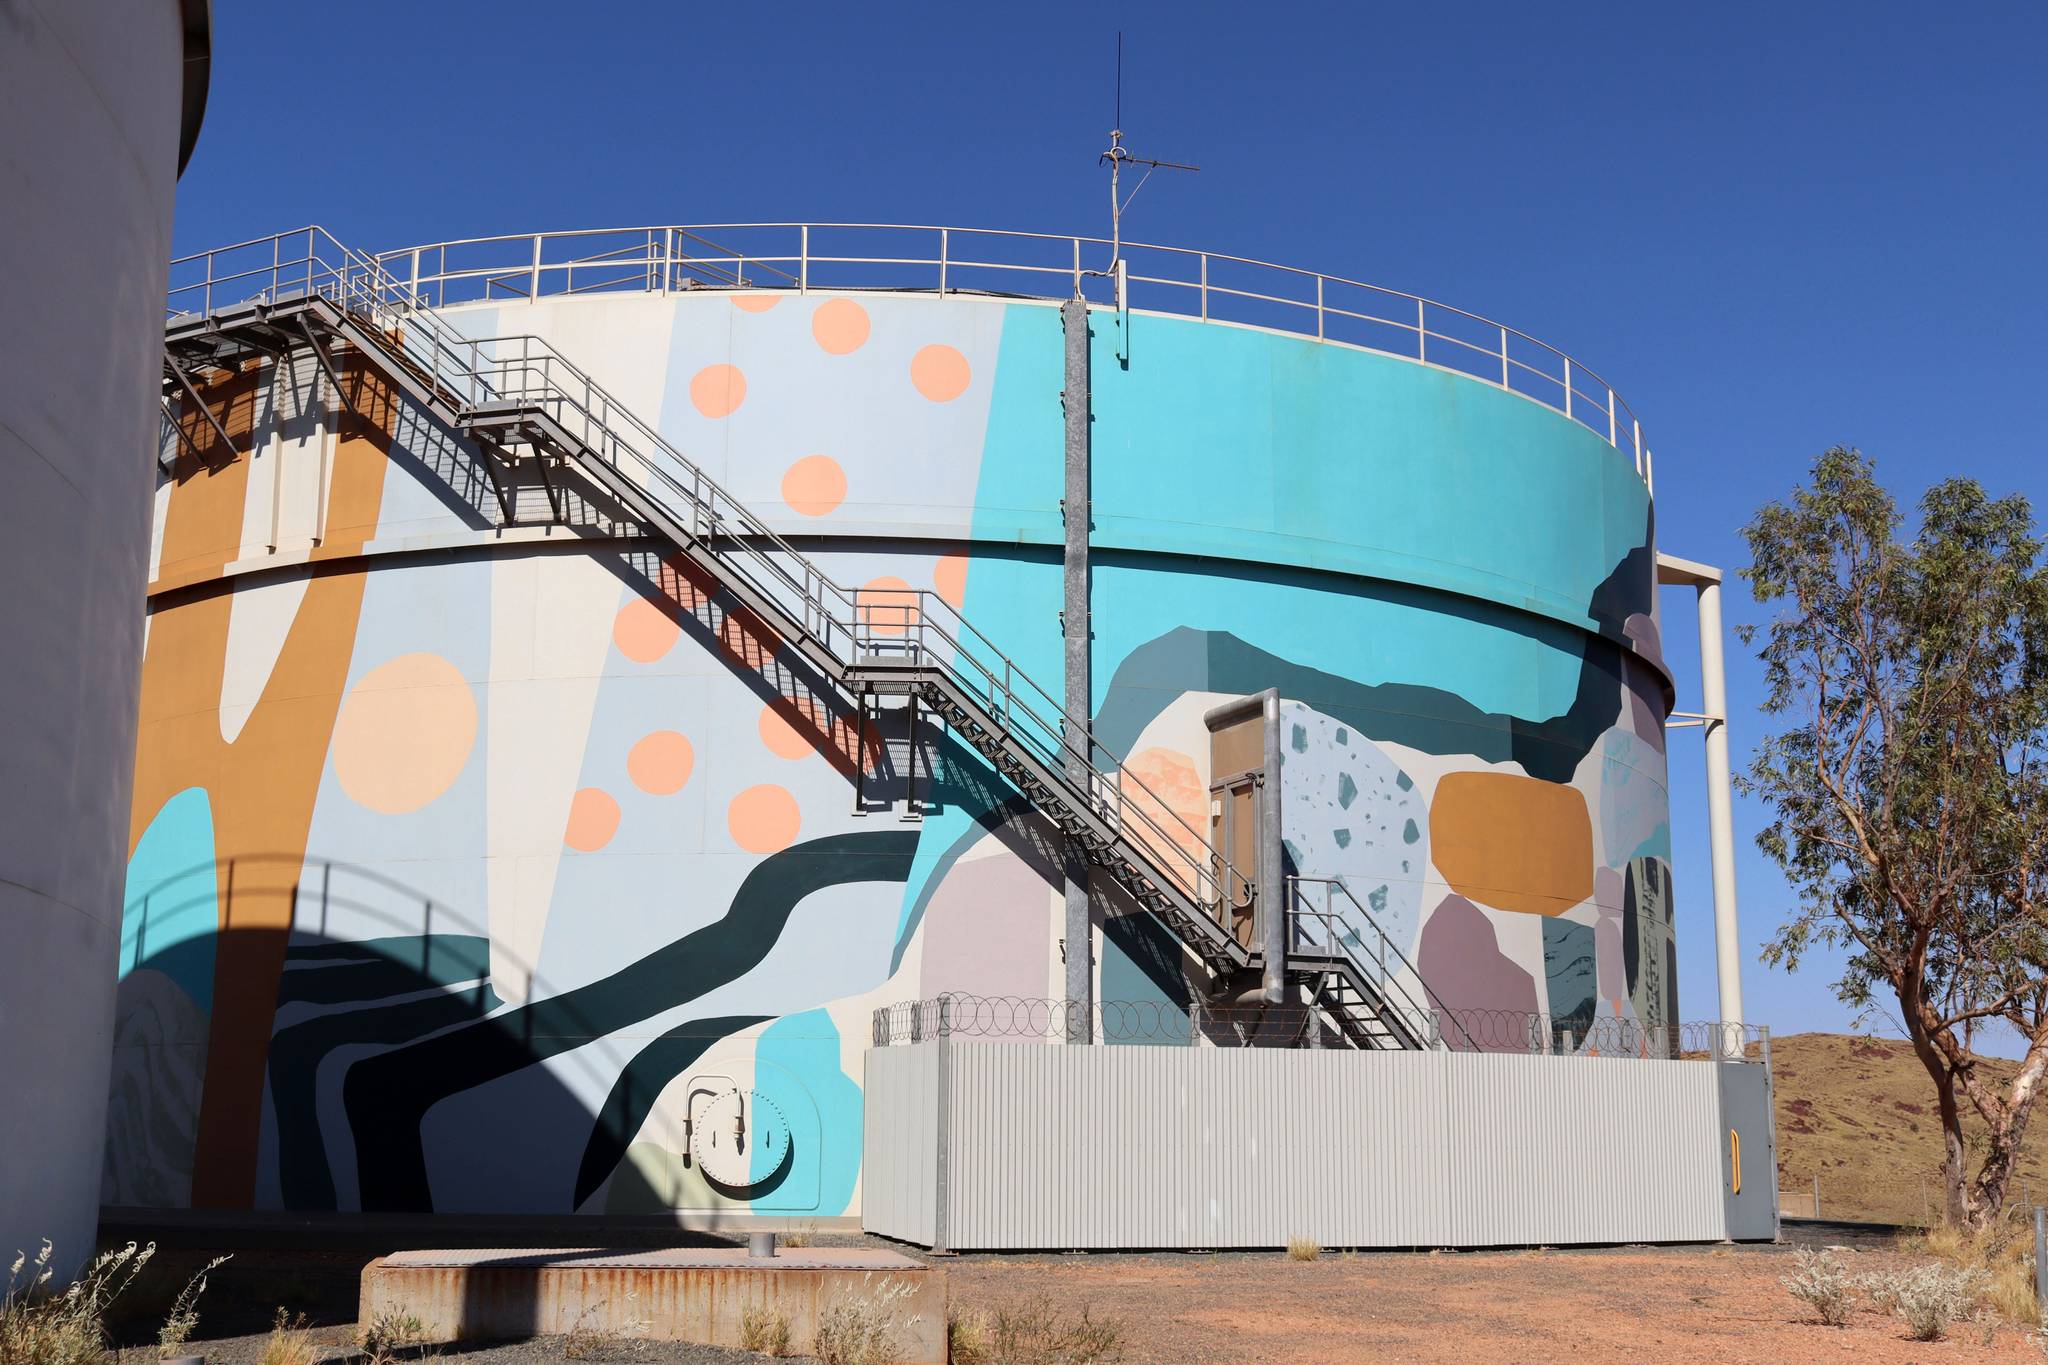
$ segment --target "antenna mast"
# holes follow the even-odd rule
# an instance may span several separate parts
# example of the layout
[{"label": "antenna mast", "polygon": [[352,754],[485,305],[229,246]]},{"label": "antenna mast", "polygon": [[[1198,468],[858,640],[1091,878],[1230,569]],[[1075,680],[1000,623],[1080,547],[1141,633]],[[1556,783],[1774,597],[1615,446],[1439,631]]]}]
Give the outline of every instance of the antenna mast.
[{"label": "antenna mast", "polygon": [[[1111,170],[1110,203],[1112,214],[1111,257],[1107,271],[1093,272],[1120,278],[1121,260],[1121,218],[1155,170],[1161,169],[1195,172],[1200,170],[1199,166],[1136,156],[1122,144],[1121,81],[1123,46],[1123,33],[1117,33],[1115,89],[1115,119],[1110,134],[1110,147],[1098,157],[1098,164],[1107,164]],[[1145,173],[1127,199],[1121,195],[1120,184],[1122,168],[1127,165],[1146,167]]]}]

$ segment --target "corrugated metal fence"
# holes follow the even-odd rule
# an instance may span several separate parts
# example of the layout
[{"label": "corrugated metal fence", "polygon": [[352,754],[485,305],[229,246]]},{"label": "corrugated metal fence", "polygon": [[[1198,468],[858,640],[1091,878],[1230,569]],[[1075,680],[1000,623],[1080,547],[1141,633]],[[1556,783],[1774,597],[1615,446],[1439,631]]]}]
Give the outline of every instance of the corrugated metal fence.
[{"label": "corrugated metal fence", "polygon": [[[1776,1235],[1768,1064],[1473,1053],[1138,1047],[1072,1047],[946,1039],[867,1052],[863,1225],[870,1232],[950,1249],[1272,1247],[1302,1236],[1332,1247],[1474,1246],[1705,1240]],[[1766,1224],[1740,1215],[1753,1204],[1771,1209]]]}]

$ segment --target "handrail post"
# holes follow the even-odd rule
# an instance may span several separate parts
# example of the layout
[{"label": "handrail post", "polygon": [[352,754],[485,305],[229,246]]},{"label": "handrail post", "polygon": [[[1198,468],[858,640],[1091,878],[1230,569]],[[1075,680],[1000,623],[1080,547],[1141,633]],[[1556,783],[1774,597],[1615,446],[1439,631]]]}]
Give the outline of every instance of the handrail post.
[{"label": "handrail post", "polygon": [[1417,296],[1416,301],[1418,344],[1418,363],[1426,363],[1426,341],[1427,337],[1425,301]]},{"label": "handrail post", "polygon": [[1564,399],[1563,410],[1568,419],[1573,417],[1572,402],[1573,393],[1572,384],[1572,361],[1568,355],[1563,355],[1564,367]]},{"label": "handrail post", "polygon": [[1325,339],[1325,277],[1319,274],[1316,277],[1316,337],[1319,341]]},{"label": "handrail post", "polygon": [[532,248],[529,301],[537,301],[540,295],[541,266],[543,243],[543,234],[535,234]]},{"label": "handrail post", "polygon": [[1610,384],[1607,388],[1607,413],[1609,421],[1608,434],[1610,444],[1618,447],[1614,390]]},{"label": "handrail post", "polygon": [[1200,269],[1200,319],[1205,322],[1209,319],[1209,255],[1205,252],[1199,255]]},{"label": "handrail post", "polygon": [[417,246],[411,253],[410,274],[408,293],[411,298],[416,300],[418,297],[421,251]]},{"label": "handrail post", "polygon": [[946,296],[948,288],[949,246],[949,228],[940,228],[939,291],[942,298]]},{"label": "handrail post", "polygon": [[800,249],[799,294],[808,294],[808,282],[810,253],[809,252],[809,224],[800,226]]},{"label": "handrail post", "polygon": [[1506,327],[1502,325],[1500,332],[1501,348],[1500,352],[1501,364],[1501,386],[1505,389],[1510,388],[1510,377],[1508,347],[1508,333]]}]

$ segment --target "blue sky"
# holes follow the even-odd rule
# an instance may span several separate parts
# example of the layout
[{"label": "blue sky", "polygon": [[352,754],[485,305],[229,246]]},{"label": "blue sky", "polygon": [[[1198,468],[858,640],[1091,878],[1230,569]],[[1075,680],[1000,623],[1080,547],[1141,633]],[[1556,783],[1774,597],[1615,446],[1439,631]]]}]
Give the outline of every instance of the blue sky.
[{"label": "blue sky", "polygon": [[[939,223],[1092,234],[1106,231],[1105,188],[1094,161],[1110,126],[1114,33],[1126,31],[1124,128],[1139,152],[1202,163],[1201,175],[1155,178],[1127,219],[1127,236],[1305,266],[1418,293],[1502,320],[1577,356],[1609,378],[1641,417],[1656,456],[1661,549],[1737,568],[1741,525],[1829,443],[1860,444],[1903,498],[1954,472],[2048,503],[2048,257],[2040,242],[2048,207],[2047,9],[2036,6],[1359,4],[779,5],[757,9],[659,3],[382,3],[321,7],[215,0],[215,68],[206,129],[180,189],[175,239],[181,252],[316,221],[366,250],[501,232],[656,223],[805,220]],[[1754,951],[1790,906],[1785,888],[1750,846],[1759,812],[1738,802],[1747,1015],[1785,1032],[1848,1026],[1823,961],[1790,978],[1756,964]],[[1672,775],[1684,1015],[1714,1013],[1713,953],[1698,731],[1676,731]],[[1667,589],[1667,640],[1684,710],[1698,707],[1691,604]],[[1757,668],[1733,648],[1730,685],[1737,762],[1759,732]],[[1727,605],[1731,626],[1759,615],[1738,583]]]}]

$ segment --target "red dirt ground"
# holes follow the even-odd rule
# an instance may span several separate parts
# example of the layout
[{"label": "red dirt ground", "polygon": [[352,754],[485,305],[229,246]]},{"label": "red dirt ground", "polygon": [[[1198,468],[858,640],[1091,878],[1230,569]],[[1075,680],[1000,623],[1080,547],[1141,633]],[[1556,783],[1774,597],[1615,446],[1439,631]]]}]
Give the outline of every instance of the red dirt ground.
[{"label": "red dirt ground", "polygon": [[[1859,1310],[1845,1329],[1822,1327],[1779,1283],[1794,1266],[1786,1247],[1747,1247],[1330,1256],[1305,1264],[1274,1255],[1039,1256],[962,1258],[946,1262],[955,1309],[1048,1299],[1062,1309],[1121,1320],[1132,1361],[1203,1365],[1245,1362],[1524,1362],[1647,1361],[1748,1365],[1752,1362],[2040,1361],[2042,1353],[2021,1330],[2001,1323],[1987,1345],[1985,1324],[1960,1324],[1939,1344],[1913,1342],[1899,1319]],[[1905,1265],[1908,1259],[1887,1251],[1838,1252],[1854,1273]]]}]

